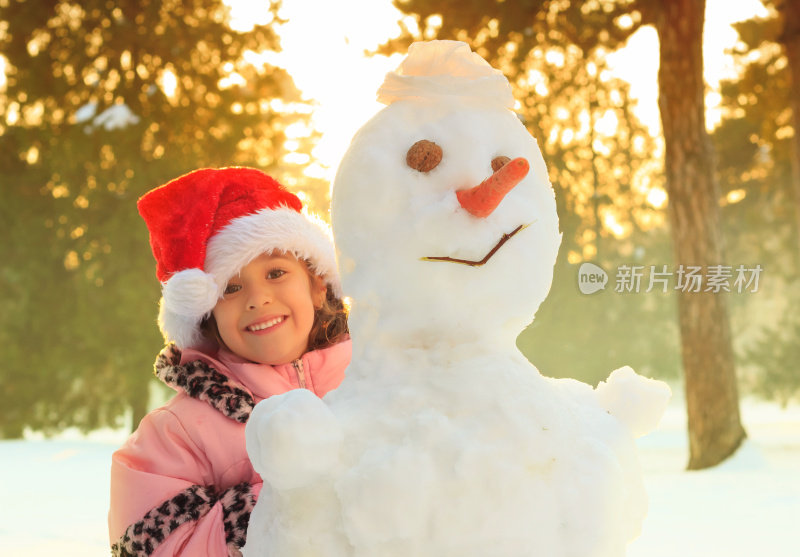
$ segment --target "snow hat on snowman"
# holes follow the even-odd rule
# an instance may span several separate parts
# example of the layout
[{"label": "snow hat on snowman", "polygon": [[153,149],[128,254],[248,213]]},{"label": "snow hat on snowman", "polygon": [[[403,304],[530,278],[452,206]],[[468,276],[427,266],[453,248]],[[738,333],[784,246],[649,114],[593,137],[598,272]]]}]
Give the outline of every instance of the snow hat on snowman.
[{"label": "snow hat on snowman", "polygon": [[453,96],[472,100],[484,105],[494,105],[513,109],[515,102],[510,84],[501,71],[494,68],[464,42],[449,40],[438,40],[426,42],[416,42],[410,45],[407,57],[394,72],[388,73],[377,94],[377,101],[388,105],[398,100],[409,99],[439,99]]},{"label": "snow hat on snowman", "polygon": [[188,173],[146,193],[137,202],[138,209],[149,230],[151,247],[156,261],[156,275],[162,285],[158,322],[165,341],[174,343],[181,349],[202,347],[205,342],[200,327],[222,296],[229,279],[259,255],[274,251],[289,253],[308,262],[311,272],[321,277],[336,296],[341,298],[341,287],[332,243],[326,223],[313,216],[301,213],[303,202],[274,179],[257,169],[240,167],[218,169],[204,168]]}]

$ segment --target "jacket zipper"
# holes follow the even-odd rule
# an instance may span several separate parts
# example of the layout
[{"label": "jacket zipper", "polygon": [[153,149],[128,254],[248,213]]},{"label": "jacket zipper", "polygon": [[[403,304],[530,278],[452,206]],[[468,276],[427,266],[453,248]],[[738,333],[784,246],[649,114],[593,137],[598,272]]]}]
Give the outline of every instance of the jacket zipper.
[{"label": "jacket zipper", "polygon": [[300,388],[307,388],[306,383],[302,361],[302,360],[298,359],[294,361],[293,360],[292,364],[295,370]]}]

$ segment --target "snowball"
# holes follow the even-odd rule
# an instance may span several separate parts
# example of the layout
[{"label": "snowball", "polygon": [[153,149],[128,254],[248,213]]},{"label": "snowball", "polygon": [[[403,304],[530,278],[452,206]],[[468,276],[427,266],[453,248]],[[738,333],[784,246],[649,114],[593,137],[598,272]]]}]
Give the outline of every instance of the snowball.
[{"label": "snowball", "polygon": [[635,437],[643,436],[656,428],[665,411],[671,396],[671,391],[668,385],[664,382],[647,378],[637,374],[628,365],[613,371],[609,376],[607,380],[598,384],[596,391],[597,397],[602,407],[628,426]]},{"label": "snowball", "polygon": [[342,436],[337,420],[322,400],[307,389],[298,389],[263,400],[256,405],[246,426],[246,446],[255,470],[261,475],[265,482],[278,489],[291,489],[307,485],[331,470],[337,464]]}]

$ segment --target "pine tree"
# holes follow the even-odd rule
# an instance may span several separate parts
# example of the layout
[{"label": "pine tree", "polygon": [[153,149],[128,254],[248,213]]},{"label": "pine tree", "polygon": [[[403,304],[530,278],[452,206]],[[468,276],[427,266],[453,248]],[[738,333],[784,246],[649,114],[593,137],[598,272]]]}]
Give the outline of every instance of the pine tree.
[{"label": "pine tree", "polygon": [[[246,165],[260,167],[282,181],[299,170],[283,163],[286,126],[307,121],[309,110],[303,105],[288,73],[249,59],[246,53],[280,48],[272,25],[258,26],[244,33],[230,30],[226,6],[220,1],[137,0],[70,2],[54,0],[1,0],[0,5],[0,51],[6,60],[7,85],[0,95],[0,174],[2,178],[2,248],[0,315],[4,357],[0,377],[0,388],[6,395],[0,411],[0,436],[19,436],[25,427],[51,432],[74,424],[86,430],[106,425],[119,425],[132,408],[134,428],[147,408],[148,392],[153,387],[152,364],[162,342],[155,323],[159,293],[146,229],[136,210],[136,199],[146,191],[192,169],[205,166]],[[309,196],[324,202],[326,194],[319,185]]]}]

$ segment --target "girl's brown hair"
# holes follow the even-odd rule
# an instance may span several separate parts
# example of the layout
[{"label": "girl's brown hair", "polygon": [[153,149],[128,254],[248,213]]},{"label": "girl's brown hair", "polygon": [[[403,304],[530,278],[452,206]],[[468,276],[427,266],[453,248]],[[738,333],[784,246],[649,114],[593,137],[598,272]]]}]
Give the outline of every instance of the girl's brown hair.
[{"label": "girl's brown hair", "polygon": [[[314,319],[308,341],[307,351],[323,349],[345,340],[349,334],[347,310],[342,300],[335,295],[329,287],[321,307],[315,310]],[[202,322],[200,326],[201,332],[205,338],[217,343],[221,347],[226,347],[219,333],[216,321],[213,314],[209,314]],[[315,275],[306,262],[310,282],[313,282]]]},{"label": "girl's brown hair", "polygon": [[321,308],[315,310],[315,315],[309,338],[308,351],[320,349],[328,347],[346,339],[349,333],[347,317],[347,310],[342,300],[336,296],[329,287]]}]

